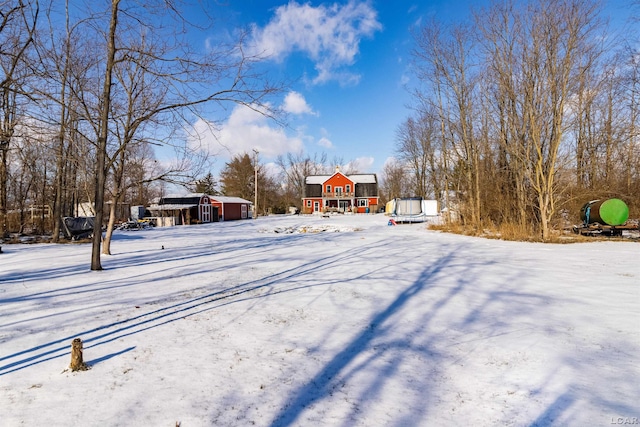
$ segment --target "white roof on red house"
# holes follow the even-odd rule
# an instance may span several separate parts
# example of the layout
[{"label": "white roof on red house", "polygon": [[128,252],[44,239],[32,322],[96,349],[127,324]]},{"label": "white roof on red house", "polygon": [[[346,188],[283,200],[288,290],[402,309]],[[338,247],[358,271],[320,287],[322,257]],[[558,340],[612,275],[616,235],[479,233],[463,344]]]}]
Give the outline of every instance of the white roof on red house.
[{"label": "white roof on red house", "polygon": [[306,179],[306,183],[309,184],[322,184],[326,181],[332,176],[330,175],[318,175],[316,176],[307,176]]},{"label": "white roof on red house", "polygon": [[347,177],[355,183],[375,183],[377,182],[376,175],[374,174],[356,174],[354,175],[350,175]]},{"label": "white roof on red house", "polygon": [[[356,174],[352,175],[343,175],[356,184],[361,183],[363,184],[368,183],[375,183],[377,182],[375,174]],[[331,177],[335,175],[315,175],[306,177],[306,184],[322,184],[331,178]]]}]

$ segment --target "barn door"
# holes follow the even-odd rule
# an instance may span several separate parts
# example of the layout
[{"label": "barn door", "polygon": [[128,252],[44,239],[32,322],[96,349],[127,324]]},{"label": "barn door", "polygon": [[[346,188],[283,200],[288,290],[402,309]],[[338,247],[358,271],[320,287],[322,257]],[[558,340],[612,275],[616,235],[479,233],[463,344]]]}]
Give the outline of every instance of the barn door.
[{"label": "barn door", "polygon": [[211,222],[211,205],[209,204],[204,204],[200,206],[201,210],[201,216],[200,220],[204,223],[208,223]]}]

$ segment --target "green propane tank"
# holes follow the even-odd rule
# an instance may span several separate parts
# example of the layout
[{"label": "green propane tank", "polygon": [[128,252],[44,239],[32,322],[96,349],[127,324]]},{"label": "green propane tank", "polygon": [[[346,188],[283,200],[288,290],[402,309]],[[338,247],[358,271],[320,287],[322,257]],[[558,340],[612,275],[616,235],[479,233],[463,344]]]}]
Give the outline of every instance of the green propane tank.
[{"label": "green propane tank", "polygon": [[616,226],[622,225],[627,221],[629,214],[629,209],[625,202],[616,198],[611,199],[590,201],[581,208],[581,218],[586,224],[595,223],[599,223],[603,225]]}]

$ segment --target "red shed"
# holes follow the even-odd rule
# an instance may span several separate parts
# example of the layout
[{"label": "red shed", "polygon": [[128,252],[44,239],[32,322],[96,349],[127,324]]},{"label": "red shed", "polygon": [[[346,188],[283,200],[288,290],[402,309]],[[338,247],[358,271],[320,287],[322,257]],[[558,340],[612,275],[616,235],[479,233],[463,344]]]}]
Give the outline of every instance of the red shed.
[{"label": "red shed", "polygon": [[211,196],[211,203],[214,207],[218,207],[220,221],[224,221],[244,219],[249,219],[252,217],[249,213],[251,210],[252,202],[238,197],[218,196]]},{"label": "red shed", "polygon": [[[161,218],[162,225],[170,224],[174,225],[216,222],[219,220],[219,209],[212,204],[211,196],[203,193],[193,193],[185,195],[170,195],[160,198],[157,204],[152,204],[148,208],[157,218]],[[165,219],[173,219],[169,223]]]}]

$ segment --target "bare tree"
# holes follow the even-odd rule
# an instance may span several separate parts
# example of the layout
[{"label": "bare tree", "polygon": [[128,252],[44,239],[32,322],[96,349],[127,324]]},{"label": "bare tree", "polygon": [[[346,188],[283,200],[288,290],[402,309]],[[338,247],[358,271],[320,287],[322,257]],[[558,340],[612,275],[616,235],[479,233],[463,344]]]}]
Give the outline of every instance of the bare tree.
[{"label": "bare tree", "polygon": [[523,23],[520,15],[515,14],[513,3],[508,3],[503,7],[490,9],[476,16],[484,50],[486,67],[485,75],[489,82],[486,86],[486,96],[489,100],[487,110],[491,115],[490,119],[495,132],[495,140],[494,155],[496,191],[502,196],[498,203],[504,222],[517,224],[523,231],[527,228],[528,214],[530,206],[528,181],[525,176],[527,158],[525,148],[526,128],[521,110],[522,80],[517,77],[522,76],[520,58],[523,47],[520,41]]},{"label": "bare tree", "polygon": [[[414,56],[419,77],[431,83],[428,93],[418,93],[422,104],[430,108],[435,104],[440,116],[443,140],[448,142],[447,147],[455,158],[456,173],[459,199],[464,201],[470,223],[476,225],[480,224],[480,152],[474,132],[473,122],[475,97],[474,88],[476,81],[472,59],[475,53],[475,35],[469,26],[462,24],[453,26],[449,32],[444,32],[438,22],[433,22],[416,35],[416,46]],[[436,88],[436,102],[432,101],[432,90]]]},{"label": "bare tree", "polygon": [[0,237],[4,237],[8,234],[7,221],[7,173],[9,152],[11,144],[18,122],[19,106],[21,99],[28,98],[28,93],[23,89],[31,72],[28,57],[29,49],[32,47],[38,21],[39,7],[37,0],[5,0],[0,3],[0,65],[3,73],[0,77]]},{"label": "bare tree", "polygon": [[[88,52],[93,51],[90,41],[81,33],[87,23],[84,19],[72,23],[69,10],[69,1],[65,0],[63,13],[58,14],[53,0],[45,10],[48,21],[48,32],[43,28],[35,43],[42,67],[39,77],[39,82],[35,87],[39,97],[40,114],[46,122],[57,126],[57,135],[55,139],[55,168],[51,171],[54,175],[53,226],[52,241],[58,242],[62,217],[73,214],[72,210],[75,182],[79,164],[76,154],[79,150],[78,143],[87,141],[80,135],[78,127],[79,115],[77,110],[78,104],[76,95],[86,83],[90,68],[94,66],[97,59]],[[59,25],[64,21],[64,26]]]},{"label": "bare tree", "polygon": [[410,184],[406,166],[402,161],[395,159],[385,162],[385,164],[381,172],[380,187],[381,203],[385,203],[388,201],[398,197],[409,197],[415,194]]},{"label": "bare tree", "polygon": [[624,53],[626,58],[626,72],[622,80],[622,84],[624,88],[623,102],[626,107],[628,121],[626,134],[627,138],[624,142],[626,149],[624,153],[622,163],[624,166],[624,181],[625,191],[628,196],[638,192],[633,190],[635,183],[640,183],[640,141],[638,137],[638,122],[640,119],[640,59],[636,51],[630,50],[627,48]]},{"label": "bare tree", "polygon": [[[119,198],[123,191],[122,182],[126,169],[126,159],[129,145],[154,139],[145,132],[150,123],[166,122],[187,124],[199,111],[199,106],[229,103],[239,103],[267,115],[273,114],[264,98],[279,90],[252,71],[252,67],[261,58],[245,56],[241,38],[233,45],[217,45],[205,52],[194,51],[185,35],[188,29],[194,29],[181,13],[181,3],[177,1],[135,2],[112,0],[108,11],[88,11],[90,24],[84,27],[85,32],[96,31],[102,38],[106,55],[97,65],[91,85],[83,87],[77,95],[78,109],[94,136],[96,157],[94,194],[95,214],[95,226],[92,247],[91,270],[102,270],[100,259],[106,188],[108,182],[114,183],[111,195]],[[175,27],[163,26],[162,21],[173,20]],[[99,94],[92,91],[93,87],[103,87]],[[165,130],[164,135],[175,135],[175,131]],[[109,182],[110,171],[114,174]],[[185,174],[188,169],[180,168]],[[162,177],[167,178],[166,170]]]},{"label": "bare tree", "polygon": [[[557,198],[559,190],[556,179],[559,165],[559,157],[567,126],[567,110],[569,99],[578,91],[579,77],[591,67],[598,56],[598,49],[594,41],[600,22],[597,18],[599,10],[595,2],[588,0],[565,0],[561,1],[536,0],[519,9],[511,2],[495,5],[476,19],[477,26],[482,30],[488,53],[487,60],[498,89],[496,96],[497,108],[502,114],[500,122],[504,150],[514,171],[521,167],[523,174],[518,180],[531,187],[535,201],[536,215],[542,239],[548,241],[550,234],[550,222],[557,209]],[[522,195],[524,190],[520,188],[517,193]]]},{"label": "bare tree", "polygon": [[97,138],[96,152],[95,193],[94,201],[95,205],[95,219],[92,245],[91,270],[102,270],[100,255],[100,249],[102,237],[102,228],[104,213],[104,199],[107,171],[107,139],[109,135],[109,120],[110,116],[112,83],[114,69],[116,62],[116,32],[118,28],[118,21],[120,10],[120,0],[112,0],[108,30],[106,34],[107,46],[104,73],[103,88],[99,100],[95,125]]},{"label": "bare tree", "polygon": [[318,155],[317,153],[312,156],[300,153],[288,153],[286,157],[282,156],[278,156],[276,160],[276,164],[279,168],[286,186],[285,192],[291,195],[289,199],[289,204],[296,207],[301,208],[302,198],[304,194],[306,176],[319,175],[327,172],[327,157],[325,153]]},{"label": "bare tree", "polygon": [[396,140],[396,153],[411,176],[411,195],[427,198],[439,198],[443,190],[443,184],[441,178],[442,167],[439,149],[438,128],[438,119],[429,112],[423,112],[418,119],[409,118],[398,128]]},{"label": "bare tree", "polygon": [[597,9],[593,2],[578,0],[568,0],[560,2],[543,1],[540,5],[529,9],[524,33],[521,41],[524,45],[522,61],[524,80],[524,91],[522,103],[522,112],[527,129],[527,150],[529,162],[524,166],[536,196],[542,239],[548,241],[550,234],[549,224],[556,209],[556,196],[558,189],[556,185],[557,161],[564,134],[567,101],[575,89],[574,84],[581,60],[590,50],[590,39],[597,25],[596,15]]},{"label": "bare tree", "polygon": [[156,123],[163,110],[167,90],[158,82],[159,78],[146,70],[153,68],[153,60],[150,52],[154,49],[145,47],[146,39],[142,36],[139,45],[131,49],[129,54],[130,60],[119,62],[114,69],[114,76],[116,83],[111,108],[111,114],[112,150],[107,150],[108,157],[107,166],[112,172],[111,178],[112,184],[110,189],[111,201],[107,227],[102,247],[102,254],[111,254],[110,244],[117,217],[116,211],[127,189],[125,178],[128,168],[128,160],[134,145],[143,145],[148,143],[144,138],[145,128]]}]

